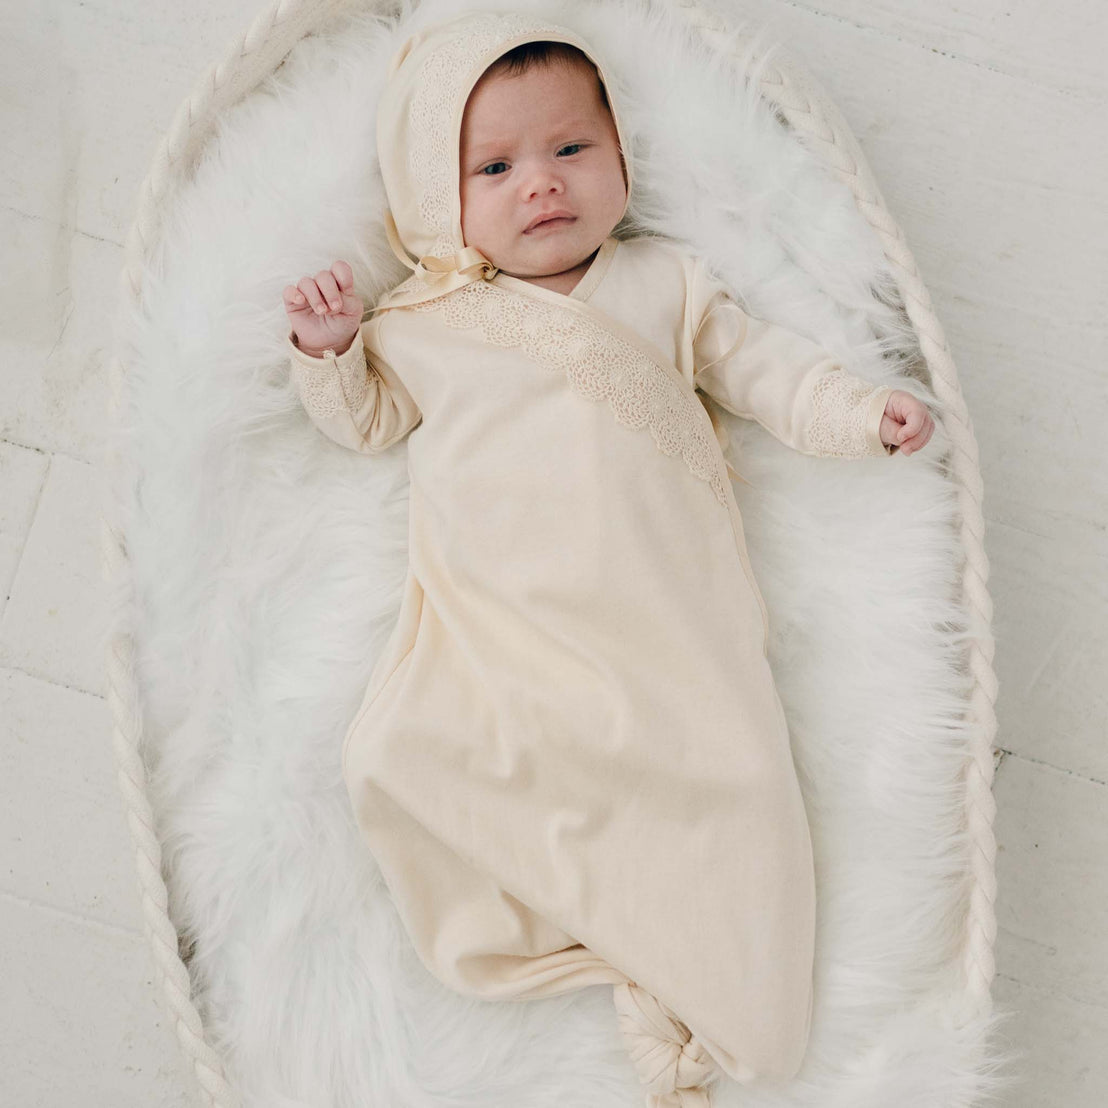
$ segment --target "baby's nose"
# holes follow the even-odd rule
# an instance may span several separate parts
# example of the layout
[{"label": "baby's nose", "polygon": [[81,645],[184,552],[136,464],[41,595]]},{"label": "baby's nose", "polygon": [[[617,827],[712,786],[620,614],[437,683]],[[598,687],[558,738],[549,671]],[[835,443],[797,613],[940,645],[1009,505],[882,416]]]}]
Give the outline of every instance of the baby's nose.
[{"label": "baby's nose", "polygon": [[560,175],[548,169],[541,169],[532,173],[525,182],[524,190],[527,198],[554,192],[561,192],[564,186]]}]

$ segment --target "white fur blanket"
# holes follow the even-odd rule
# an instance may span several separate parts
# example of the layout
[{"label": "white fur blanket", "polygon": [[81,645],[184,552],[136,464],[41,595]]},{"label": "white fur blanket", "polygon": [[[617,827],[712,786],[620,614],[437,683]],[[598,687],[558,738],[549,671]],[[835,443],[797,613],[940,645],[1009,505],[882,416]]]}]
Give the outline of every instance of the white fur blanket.
[{"label": "white fur blanket", "polygon": [[[268,83],[225,115],[195,175],[176,195],[144,282],[143,310],[122,315],[118,331],[127,371],[115,435],[128,469],[119,510],[134,576],[133,624],[145,730],[144,749],[174,918],[210,1037],[246,1105],[262,1107],[641,1108],[643,1093],[618,1034],[609,986],[520,1004],[476,1002],[444,989],[416,959],[375,865],[359,838],[340,773],[340,744],[398,608],[406,557],[406,447],[371,460],[333,445],[311,426],[287,377],[282,286],[345,257],[367,302],[406,275],[387,247],[372,122],[387,60],[414,25],[459,11],[459,3],[427,0],[398,27],[365,11],[339,16],[324,34],[304,38]],[[795,454],[754,423],[729,416],[731,462],[752,484],[735,486],[754,569],[769,608],[772,664],[786,709],[815,841],[819,906],[814,1023],[807,1065],[789,1090],[743,1089],[723,1079],[717,1103],[906,1108],[969,1104],[987,1084],[987,1020],[960,1027],[954,1017],[966,899],[963,772],[967,675],[958,670],[959,506],[940,461],[947,446],[940,426],[925,451],[905,459],[829,460]],[[724,64],[666,11],[628,0],[597,4],[491,0],[482,7],[538,9],[595,41],[632,92],[626,109],[638,176],[631,210],[642,230],[670,235],[711,260],[752,312],[807,334],[841,357],[852,371],[934,401],[877,241],[851,198],[744,81],[742,59]]]}]

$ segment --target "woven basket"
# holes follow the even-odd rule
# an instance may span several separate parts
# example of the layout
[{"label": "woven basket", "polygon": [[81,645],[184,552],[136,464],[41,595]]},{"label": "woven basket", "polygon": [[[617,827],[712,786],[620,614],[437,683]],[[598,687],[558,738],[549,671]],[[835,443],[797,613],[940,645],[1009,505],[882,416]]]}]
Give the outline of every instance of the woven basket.
[{"label": "woven basket", "polygon": [[[958,974],[963,994],[960,1009],[966,1022],[991,1012],[996,883],[993,795],[996,679],[993,667],[992,605],[987,589],[988,565],[983,547],[982,483],[976,442],[950,351],[902,231],[890,213],[857,142],[841,115],[809,73],[780,50],[760,74],[759,91],[786,127],[849,189],[881,244],[899,290],[902,308],[916,333],[951,448],[941,462],[958,495],[964,563],[959,567],[968,647],[963,663],[972,680],[965,707],[971,741],[965,750],[964,797],[967,869],[965,915]],[[168,1013],[207,1105],[232,1108],[242,1101],[227,1080],[221,1058],[210,1045],[190,992],[190,975],[181,955],[181,940],[167,913],[167,889],[141,755],[143,728],[131,618],[132,580],[126,538],[117,524],[114,505],[104,505],[102,547],[104,575],[112,590],[114,610],[107,650],[108,697],[111,707],[118,778],[134,843],[144,920]],[[142,303],[142,274],[158,243],[162,220],[175,187],[188,179],[222,112],[251,94],[303,37],[325,26],[347,7],[345,0],[280,0],[258,16],[219,62],[210,67],[178,110],[153,159],[127,240],[120,294],[130,302]],[[716,13],[696,3],[670,0],[664,6],[674,9],[715,50],[735,52],[742,44]],[[113,424],[127,368],[118,352],[111,362],[110,420]],[[391,3],[359,4],[384,16],[395,15]],[[107,472],[113,474],[120,461],[108,448]]]}]

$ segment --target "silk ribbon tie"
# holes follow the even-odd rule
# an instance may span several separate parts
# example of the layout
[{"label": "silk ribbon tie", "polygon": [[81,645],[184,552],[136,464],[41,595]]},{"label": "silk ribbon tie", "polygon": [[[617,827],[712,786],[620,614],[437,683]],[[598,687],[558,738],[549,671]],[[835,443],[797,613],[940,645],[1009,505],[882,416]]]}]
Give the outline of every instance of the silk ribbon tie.
[{"label": "silk ribbon tie", "polygon": [[424,280],[429,283],[439,282],[452,273],[456,272],[472,279],[491,279],[499,269],[475,247],[468,246],[459,252],[444,256],[425,255],[416,262],[412,261],[401,241],[391,211],[386,210],[385,216],[387,236],[391,247],[398,258]]}]

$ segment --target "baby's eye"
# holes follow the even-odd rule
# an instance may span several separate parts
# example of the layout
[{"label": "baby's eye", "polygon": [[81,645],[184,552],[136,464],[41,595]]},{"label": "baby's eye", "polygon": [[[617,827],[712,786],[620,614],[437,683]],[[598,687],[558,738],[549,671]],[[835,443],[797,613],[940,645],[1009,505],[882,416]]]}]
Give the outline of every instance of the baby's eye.
[{"label": "baby's eye", "polygon": [[582,144],[567,144],[566,146],[562,147],[560,152],[568,150],[572,153],[576,153],[582,146]]},{"label": "baby's eye", "polygon": [[500,175],[496,173],[490,173],[487,171],[494,169],[498,166],[505,166],[506,162],[500,161],[498,162],[492,163],[481,170],[481,173],[485,175]]}]

